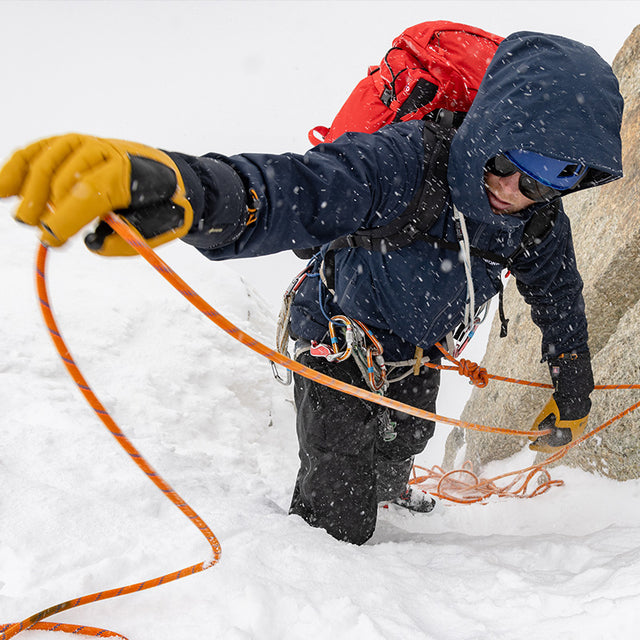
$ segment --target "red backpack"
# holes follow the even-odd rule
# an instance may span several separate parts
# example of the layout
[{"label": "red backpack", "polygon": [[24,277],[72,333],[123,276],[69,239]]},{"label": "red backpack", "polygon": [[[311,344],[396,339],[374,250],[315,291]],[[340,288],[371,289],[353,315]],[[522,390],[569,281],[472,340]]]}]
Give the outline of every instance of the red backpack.
[{"label": "red backpack", "polygon": [[378,67],[370,67],[367,76],[359,82],[334,119],[331,127],[316,126],[309,133],[309,140],[314,145],[324,142],[332,142],[346,131],[373,132],[390,123],[423,118],[427,114],[440,108],[455,112],[468,112],[489,63],[503,38],[471,26],[445,21],[433,21],[411,26],[395,39]]}]

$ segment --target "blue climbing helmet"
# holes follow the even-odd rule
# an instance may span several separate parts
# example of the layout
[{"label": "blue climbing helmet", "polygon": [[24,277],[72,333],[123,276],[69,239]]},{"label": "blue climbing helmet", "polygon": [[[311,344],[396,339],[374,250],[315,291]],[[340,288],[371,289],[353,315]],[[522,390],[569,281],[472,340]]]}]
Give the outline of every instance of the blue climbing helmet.
[{"label": "blue climbing helmet", "polygon": [[519,170],[544,185],[559,191],[563,191],[574,188],[584,176],[588,167],[584,164],[576,162],[570,162],[544,156],[531,151],[521,150],[511,150],[504,154]]},{"label": "blue climbing helmet", "polygon": [[535,202],[549,201],[560,196],[566,191],[576,187],[582,178],[586,175],[588,167],[582,163],[565,161],[544,156],[531,151],[519,150],[511,150],[490,159],[486,166],[486,170],[496,175],[504,177],[512,175],[516,172],[520,172],[519,185],[520,192],[528,198]]}]

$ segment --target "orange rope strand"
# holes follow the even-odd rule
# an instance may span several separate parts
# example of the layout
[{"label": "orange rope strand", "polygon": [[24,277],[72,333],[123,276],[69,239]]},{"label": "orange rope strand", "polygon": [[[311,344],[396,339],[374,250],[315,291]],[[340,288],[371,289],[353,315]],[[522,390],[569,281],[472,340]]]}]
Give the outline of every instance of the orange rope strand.
[{"label": "orange rope strand", "polygon": [[[469,504],[484,501],[492,496],[507,497],[529,498],[542,494],[554,486],[561,486],[565,483],[561,480],[552,480],[548,471],[543,468],[546,462],[528,469],[507,474],[489,479],[482,479],[474,473],[471,463],[467,460],[462,468],[447,472],[437,465],[430,469],[415,465],[412,472],[413,476],[408,483],[418,486],[436,497],[461,504]],[[496,481],[509,476],[516,476],[505,486],[499,486]],[[529,484],[537,476],[539,480],[538,486],[529,492]],[[419,470],[423,475],[416,475]]]},{"label": "orange rope strand", "polygon": [[549,433],[549,430],[539,431],[516,430],[499,427],[494,427],[465,422],[430,412],[375,393],[335,379],[305,366],[275,351],[241,330],[208,304],[157,255],[137,232],[117,216],[110,214],[105,219],[125,240],[194,306],[219,327],[235,339],[272,362],[318,383],[350,395],[405,413],[424,419],[484,432],[493,432],[516,436],[535,437]]},{"label": "orange rope strand", "polygon": [[91,407],[115,439],[137,465],[162,493],[182,512],[207,540],[213,552],[213,559],[199,563],[169,574],[127,586],[87,595],[55,605],[35,614],[20,622],[0,627],[0,640],[7,640],[21,631],[28,629],[37,629],[70,631],[77,634],[93,636],[118,636],[113,632],[87,627],[40,622],[45,618],[57,613],[86,604],[152,588],[204,570],[216,564],[220,558],[221,550],[218,540],[206,524],[191,508],[162,478],[148,463],[124,434],[92,391],[75,362],[62,338],[51,310],[45,280],[45,272],[47,249],[41,244],[37,258],[36,281],[40,305],[47,328],[67,370]]}]

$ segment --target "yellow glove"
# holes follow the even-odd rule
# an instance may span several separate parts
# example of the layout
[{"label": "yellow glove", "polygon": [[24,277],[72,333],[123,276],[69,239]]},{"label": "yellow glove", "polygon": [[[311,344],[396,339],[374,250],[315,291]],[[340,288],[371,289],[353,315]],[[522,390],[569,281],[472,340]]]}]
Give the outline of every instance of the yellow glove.
[{"label": "yellow glove", "polygon": [[[103,218],[111,212],[118,213],[144,236],[152,247],[186,235],[193,223],[193,210],[187,199],[184,184],[177,166],[165,152],[138,143],[93,137],[81,134],[68,134],[41,140],[16,152],[0,171],[0,197],[18,196],[22,199],[15,214],[16,220],[41,228],[41,242],[52,247],[60,246],[89,223]],[[103,255],[136,255],[134,250],[103,222],[85,240],[90,250]]]},{"label": "yellow glove", "polygon": [[579,438],[584,432],[588,419],[588,414],[582,418],[571,420],[562,420],[560,417],[560,411],[555,400],[552,396],[533,424],[532,430],[540,430],[551,429],[551,433],[537,438],[531,437],[529,438],[534,441],[528,446],[531,450],[543,452],[555,452],[561,447]]}]

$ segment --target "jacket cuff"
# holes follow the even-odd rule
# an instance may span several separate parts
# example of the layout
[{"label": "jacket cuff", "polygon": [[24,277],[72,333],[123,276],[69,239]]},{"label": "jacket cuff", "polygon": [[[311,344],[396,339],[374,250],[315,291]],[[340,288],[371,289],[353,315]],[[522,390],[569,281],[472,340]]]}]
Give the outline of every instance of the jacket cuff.
[{"label": "jacket cuff", "polygon": [[191,230],[181,239],[197,248],[207,250],[216,249],[232,243],[239,238],[246,227],[249,217],[246,192],[240,177],[231,166],[220,160],[204,157],[196,157],[175,153],[168,153],[176,164],[182,176],[190,203],[194,211],[194,219]]}]

